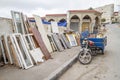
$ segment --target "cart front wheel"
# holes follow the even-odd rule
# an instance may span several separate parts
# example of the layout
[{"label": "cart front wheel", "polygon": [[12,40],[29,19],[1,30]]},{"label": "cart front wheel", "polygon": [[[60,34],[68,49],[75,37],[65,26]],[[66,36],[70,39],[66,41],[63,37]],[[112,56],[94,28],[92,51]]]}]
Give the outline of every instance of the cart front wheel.
[{"label": "cart front wheel", "polygon": [[90,52],[91,51],[87,51],[85,54],[82,50],[79,54],[78,58],[80,63],[85,64],[83,65],[89,64],[92,60],[92,56]]}]

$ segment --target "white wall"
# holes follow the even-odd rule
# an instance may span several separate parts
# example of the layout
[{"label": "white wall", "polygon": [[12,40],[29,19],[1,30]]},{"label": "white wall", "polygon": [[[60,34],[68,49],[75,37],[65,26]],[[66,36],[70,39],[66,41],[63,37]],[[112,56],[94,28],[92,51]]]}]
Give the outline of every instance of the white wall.
[{"label": "white wall", "polygon": [[112,22],[111,19],[112,15],[113,17],[114,8],[114,4],[111,4],[107,5],[96,8],[94,9],[96,10],[103,13],[101,17],[101,18],[105,18],[106,19],[106,23],[111,23]]}]

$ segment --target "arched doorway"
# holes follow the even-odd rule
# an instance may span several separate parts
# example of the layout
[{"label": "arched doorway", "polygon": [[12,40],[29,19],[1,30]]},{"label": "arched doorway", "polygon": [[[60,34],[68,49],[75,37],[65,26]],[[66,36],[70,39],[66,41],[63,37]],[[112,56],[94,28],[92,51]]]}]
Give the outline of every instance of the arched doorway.
[{"label": "arched doorway", "polygon": [[66,22],[66,20],[65,19],[61,19],[61,20],[58,21],[60,22]]},{"label": "arched doorway", "polygon": [[93,33],[97,33],[100,26],[100,22],[98,17],[96,17],[95,20],[95,24],[93,28]]},{"label": "arched doorway", "polygon": [[49,21],[48,19],[48,22],[55,21],[54,19],[50,19]]},{"label": "arched doorway", "polygon": [[79,28],[80,20],[78,16],[76,15],[72,16],[72,18],[70,20],[70,29],[75,30],[73,31],[79,32]]},{"label": "arched doorway", "polygon": [[82,32],[88,30],[86,31],[90,31],[90,26],[91,20],[90,16],[87,15],[83,17],[82,22],[83,22],[82,25]]}]

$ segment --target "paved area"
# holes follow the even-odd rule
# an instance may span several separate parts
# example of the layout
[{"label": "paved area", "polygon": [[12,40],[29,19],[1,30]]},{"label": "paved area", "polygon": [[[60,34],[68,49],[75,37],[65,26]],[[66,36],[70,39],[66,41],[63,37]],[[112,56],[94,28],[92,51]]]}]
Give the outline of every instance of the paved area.
[{"label": "paved area", "polygon": [[114,24],[112,25],[107,25],[107,29],[108,29],[106,34],[108,38],[108,42],[105,50],[105,54],[103,55],[97,55],[97,56],[93,58],[92,63],[88,65],[83,65],[78,62],[77,62],[67,71],[58,79],[61,80],[120,80],[120,62],[119,64],[120,58],[120,27],[117,26],[119,25]]},{"label": "paved area", "polygon": [[[77,62],[68,70],[58,79],[61,80],[120,80],[120,62],[119,64],[120,59],[120,55],[119,51],[120,47],[120,36],[119,31],[120,33],[120,27],[117,27],[119,26],[115,24],[113,25],[107,25],[107,29],[108,29],[106,34],[108,38],[108,43],[105,50],[105,54],[103,55],[98,55],[94,57],[91,63],[92,64],[87,65],[83,65],[78,62]],[[70,60],[74,56],[79,53],[80,47],[73,47],[72,49],[68,49],[62,52],[56,52],[52,54],[53,58],[43,63],[33,67],[27,70],[18,69],[17,67],[12,66],[8,65],[1,68],[0,69],[0,80],[42,80],[49,76],[53,72],[57,70],[59,68],[64,64]]]},{"label": "paved area", "polygon": [[18,69],[17,67],[12,66],[8,65],[0,68],[0,80],[42,80],[47,77],[53,72],[57,70],[61,66],[72,58],[77,54],[79,53],[80,49],[79,45],[78,47],[74,47],[71,49],[64,50],[63,52],[58,52],[52,53],[52,55],[53,59],[50,59],[41,64],[38,65],[31,68],[27,70]]}]

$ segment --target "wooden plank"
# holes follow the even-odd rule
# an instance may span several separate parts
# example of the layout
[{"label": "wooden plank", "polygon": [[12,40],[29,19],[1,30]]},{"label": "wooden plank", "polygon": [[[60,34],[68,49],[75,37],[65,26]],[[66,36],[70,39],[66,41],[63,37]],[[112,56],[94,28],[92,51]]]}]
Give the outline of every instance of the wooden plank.
[{"label": "wooden plank", "polygon": [[75,37],[76,41],[78,46],[80,46],[80,38],[79,37]]},{"label": "wooden plank", "polygon": [[29,29],[32,34],[33,32],[34,37],[40,48],[44,55],[46,60],[51,58],[51,56],[43,41],[42,37],[38,30],[35,28],[30,27],[32,28]]},{"label": "wooden plank", "polygon": [[1,39],[1,40],[3,48],[4,53],[6,58],[7,64],[9,63],[9,54],[8,56],[5,44],[5,41],[2,34]]},{"label": "wooden plank", "polygon": [[41,35],[41,39],[42,38],[45,45],[49,52],[52,52],[52,48],[48,39],[47,34],[44,27],[41,19],[40,16],[33,15],[35,19],[37,27],[38,27],[38,31],[39,31]]},{"label": "wooden plank", "polygon": [[13,45],[11,44],[9,48],[10,48],[12,52],[13,60],[14,62],[13,63],[17,66],[21,68],[21,64],[19,63],[19,59],[18,58],[15,50],[14,49]]},{"label": "wooden plank", "polygon": [[76,33],[75,36],[76,41],[78,46],[80,46],[80,34],[78,33]]},{"label": "wooden plank", "polygon": [[52,36],[57,47],[59,51],[63,51],[64,50],[62,45],[57,35],[56,34],[52,34]]}]

